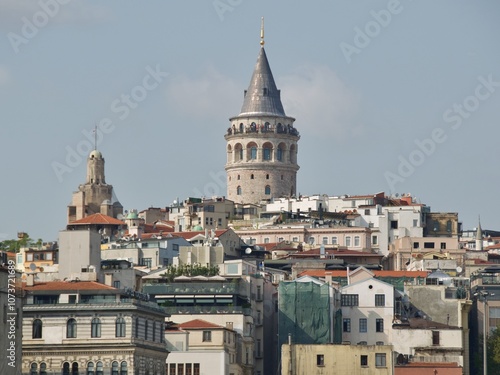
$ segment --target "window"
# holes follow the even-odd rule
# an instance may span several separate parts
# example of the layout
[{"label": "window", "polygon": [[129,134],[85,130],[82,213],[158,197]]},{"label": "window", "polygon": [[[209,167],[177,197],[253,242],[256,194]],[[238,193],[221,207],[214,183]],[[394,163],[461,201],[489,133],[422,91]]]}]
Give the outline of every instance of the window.
[{"label": "window", "polygon": [[343,332],[351,332],[351,319],[349,318],[344,318],[343,321]]},{"label": "window", "polygon": [[115,280],[113,283],[113,287],[117,289],[120,289],[120,280]]},{"label": "window", "polygon": [[42,338],[42,322],[40,319],[36,319],[33,321],[32,328],[32,337],[33,339],[37,339]]},{"label": "window", "polygon": [[97,361],[96,370],[96,375],[103,375],[104,371],[103,373],[103,363],[99,361],[98,363]]},{"label": "window", "polygon": [[299,238],[297,237],[292,237],[292,241],[294,242],[298,242],[299,240]]},{"label": "window", "polygon": [[350,236],[346,236],[345,239],[345,246],[351,246],[351,238]]},{"label": "window", "polygon": [[323,237],[322,239],[322,243],[326,245],[327,243],[328,245],[328,238],[327,237]]},{"label": "window", "polygon": [[250,179],[254,180],[252,179],[254,179],[254,174],[251,174]]},{"label": "window", "polygon": [[156,322],[153,322],[152,333],[152,341],[155,342],[156,340]]},{"label": "window", "polygon": [[419,242],[413,242],[413,247],[414,249],[418,249],[420,247]]},{"label": "window", "polygon": [[368,366],[368,356],[366,355],[361,355],[360,358],[360,365],[363,366]]},{"label": "window", "polygon": [[282,237],[278,237],[278,241],[276,242],[283,242],[284,240],[284,238]]},{"label": "window", "polygon": [[172,363],[168,366],[170,367],[170,371],[169,374],[172,375],[176,375],[176,364]]},{"label": "window", "polygon": [[97,338],[101,336],[101,323],[99,318],[93,318],[91,322],[91,337],[93,338]]},{"label": "window", "polygon": [[47,375],[47,371],[46,373],[47,368],[46,363],[42,362],[40,365],[40,370],[39,375]]},{"label": "window", "polygon": [[203,342],[210,342],[211,340],[211,333],[213,332],[209,331],[203,331]]},{"label": "window", "polygon": [[446,249],[446,243],[445,242],[441,242],[440,245],[440,249]]},{"label": "window", "polygon": [[390,228],[393,229],[398,229],[398,221],[396,220],[391,220],[390,224]]},{"label": "window", "polygon": [[425,242],[424,244],[424,248],[434,248],[435,246],[436,245],[432,242]]},{"label": "window", "polygon": [[322,354],[318,354],[317,357],[317,366],[324,366],[324,355]]},{"label": "window", "polygon": [[72,366],[72,370],[71,374],[74,375],[79,375],[79,367],[77,362],[73,362]]},{"label": "window", "polygon": [[365,215],[370,215],[370,209],[365,209],[364,212]]},{"label": "window", "polygon": [[270,148],[266,147],[263,150],[264,153],[263,154],[264,160],[268,161],[271,160],[271,152],[272,150]]},{"label": "window", "polygon": [[270,240],[267,236],[265,239],[264,237],[264,243],[267,244],[271,241]]},{"label": "window", "polygon": [[271,187],[268,185],[266,185],[265,188],[265,195],[270,195],[271,193]]},{"label": "window", "polygon": [[277,152],[277,160],[279,161],[283,161],[283,151],[281,147],[278,147]]},{"label": "window", "polygon": [[123,361],[122,363],[121,361],[120,370],[120,375],[127,375],[128,372],[127,367],[127,362]]},{"label": "window", "polygon": [[341,297],[341,306],[358,306],[359,304],[359,295],[355,294],[342,294]]},{"label": "window", "polygon": [[376,319],[376,332],[384,332],[384,320],[382,319]]},{"label": "window", "polygon": [[372,235],[372,245],[378,245],[378,236],[374,235],[373,237]]},{"label": "window", "polygon": [[200,375],[200,365],[199,363],[195,363],[194,365],[193,363],[193,375]]},{"label": "window", "polygon": [[359,321],[359,332],[362,333],[366,333],[367,331],[367,319],[365,318],[360,318]]},{"label": "window", "polygon": [[117,318],[115,324],[115,337],[125,337],[126,335],[126,323],[124,319],[125,318],[119,317],[121,318]]},{"label": "window", "polygon": [[375,355],[376,367],[386,367],[386,354],[384,353],[376,353]]},{"label": "window", "polygon": [[37,375],[37,365],[36,363],[32,363],[30,367],[30,375]]},{"label": "window", "polygon": [[378,341],[377,340],[376,345],[384,345],[384,342],[382,341]]},{"label": "window", "polygon": [[335,236],[331,238],[331,243],[334,245],[338,243],[337,241],[338,241],[337,237]]},{"label": "window", "polygon": [[141,263],[142,266],[146,266],[147,268],[151,268],[152,266],[152,258],[143,258]]},{"label": "window", "polygon": [[113,361],[115,362],[112,362],[111,375],[119,375],[119,369],[118,365],[119,366],[117,361]]},{"label": "window", "polygon": [[355,236],[354,239],[354,245],[355,247],[359,247],[360,245],[360,238],[359,236]]},{"label": "window", "polygon": [[89,362],[87,365],[87,375],[94,375],[94,364],[93,362]]},{"label": "window", "polygon": [[184,375],[184,364],[180,363],[179,363],[177,367],[178,373],[180,375]]},{"label": "window", "polygon": [[375,294],[375,306],[385,306],[385,294]]},{"label": "window", "polygon": [[77,332],[77,323],[75,319],[71,318],[67,320],[67,328],[66,337],[69,338],[76,338]]},{"label": "window", "polygon": [[135,335],[134,335],[137,339],[139,336],[139,317],[136,317],[135,324]]},{"label": "window", "polygon": [[241,186],[238,186],[237,189],[237,195],[241,195],[242,193],[242,191]]},{"label": "window", "polygon": [[145,320],[145,338],[143,339],[148,340],[148,322],[149,324],[148,320]]},{"label": "window", "polygon": [[185,375],[192,375],[192,364],[190,363],[186,363],[185,369],[186,367]]},{"label": "window", "polygon": [[432,331],[432,345],[440,345],[440,335],[439,331]]},{"label": "window", "polygon": [[269,180],[269,174],[266,174],[266,179]]},{"label": "window", "polygon": [[65,375],[70,375],[70,364],[68,362],[64,362],[66,363],[63,363],[63,369],[62,374]]},{"label": "window", "polygon": [[257,157],[257,147],[254,146],[250,148],[250,158],[251,160],[255,160]]}]

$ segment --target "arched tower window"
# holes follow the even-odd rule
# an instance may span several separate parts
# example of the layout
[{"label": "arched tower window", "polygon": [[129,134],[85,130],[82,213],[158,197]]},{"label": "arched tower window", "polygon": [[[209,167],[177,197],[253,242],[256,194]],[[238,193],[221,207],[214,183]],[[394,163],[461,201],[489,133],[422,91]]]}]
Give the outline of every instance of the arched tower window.
[{"label": "arched tower window", "polygon": [[242,191],[241,186],[238,186],[236,190],[237,190],[236,194],[239,195],[243,194],[242,193]]},{"label": "arched tower window", "polygon": [[254,180],[252,179],[254,179],[254,174],[251,174],[250,179]]},{"label": "arched tower window", "polygon": [[243,160],[243,149],[241,144],[239,143],[234,146],[234,161],[237,162]]},{"label": "arched tower window", "polygon": [[265,188],[265,193],[266,195],[270,195],[271,193],[271,187],[268,185],[266,185]]},{"label": "arched tower window", "polygon": [[242,133],[243,133],[244,129],[244,125],[245,124],[241,123],[239,125],[239,132]]},{"label": "arched tower window", "polygon": [[272,160],[272,151],[273,147],[271,143],[265,143],[263,146],[263,159],[264,161],[268,161]]},{"label": "arched tower window", "polygon": [[256,160],[257,158],[257,144],[253,142],[252,142],[247,145],[247,160]]},{"label": "arched tower window", "polygon": [[276,157],[278,161],[282,162],[283,160],[285,147],[282,143],[278,145],[277,149],[277,153]]}]

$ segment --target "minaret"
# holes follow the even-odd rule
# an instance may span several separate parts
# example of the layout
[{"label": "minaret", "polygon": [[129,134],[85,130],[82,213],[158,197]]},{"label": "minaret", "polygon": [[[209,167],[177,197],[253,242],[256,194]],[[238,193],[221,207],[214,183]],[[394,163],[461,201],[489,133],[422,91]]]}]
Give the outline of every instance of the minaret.
[{"label": "minaret", "polygon": [[480,222],[480,217],[476,233],[475,240],[475,250],[478,251],[482,251],[483,249],[483,237],[482,230]]},{"label": "minaret", "polygon": [[231,124],[225,136],[227,143],[227,160],[225,168],[227,172],[227,197],[237,203],[256,203],[276,197],[296,195],[296,175],[299,168],[297,160],[299,133],[293,125],[295,119],[286,115],[281,102],[280,93],[276,86],[269,64],[264,47],[264,27],[262,18],[260,50],[252,77],[248,88],[244,93],[244,99],[240,114],[229,119]]}]

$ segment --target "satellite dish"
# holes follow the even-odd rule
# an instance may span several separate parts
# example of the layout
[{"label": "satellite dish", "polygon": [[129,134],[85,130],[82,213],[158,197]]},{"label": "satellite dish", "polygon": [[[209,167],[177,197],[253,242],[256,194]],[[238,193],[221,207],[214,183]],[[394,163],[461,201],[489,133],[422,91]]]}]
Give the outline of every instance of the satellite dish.
[{"label": "satellite dish", "polygon": [[247,255],[252,253],[252,249],[248,247],[245,249],[245,254],[247,254]]},{"label": "satellite dish", "polygon": [[254,249],[258,251],[261,250],[260,246],[257,245],[253,248],[256,248]]},{"label": "satellite dish", "polygon": [[462,271],[462,267],[458,266],[456,268],[457,273],[461,273]]},{"label": "satellite dish", "polygon": [[29,267],[31,271],[35,271],[37,267],[36,268],[36,264],[32,263],[31,263]]},{"label": "satellite dish", "polygon": [[122,220],[123,218],[123,214],[118,214],[117,217],[118,220]]}]

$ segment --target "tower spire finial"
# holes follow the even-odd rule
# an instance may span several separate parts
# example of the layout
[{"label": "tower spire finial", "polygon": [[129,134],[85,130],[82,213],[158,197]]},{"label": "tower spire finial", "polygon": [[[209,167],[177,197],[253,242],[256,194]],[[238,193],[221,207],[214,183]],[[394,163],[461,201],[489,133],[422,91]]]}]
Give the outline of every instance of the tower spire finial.
[{"label": "tower spire finial", "polygon": [[260,39],[261,37],[260,44],[262,46],[264,46],[265,43],[264,38],[264,17],[262,17],[261,20],[261,26]]}]

